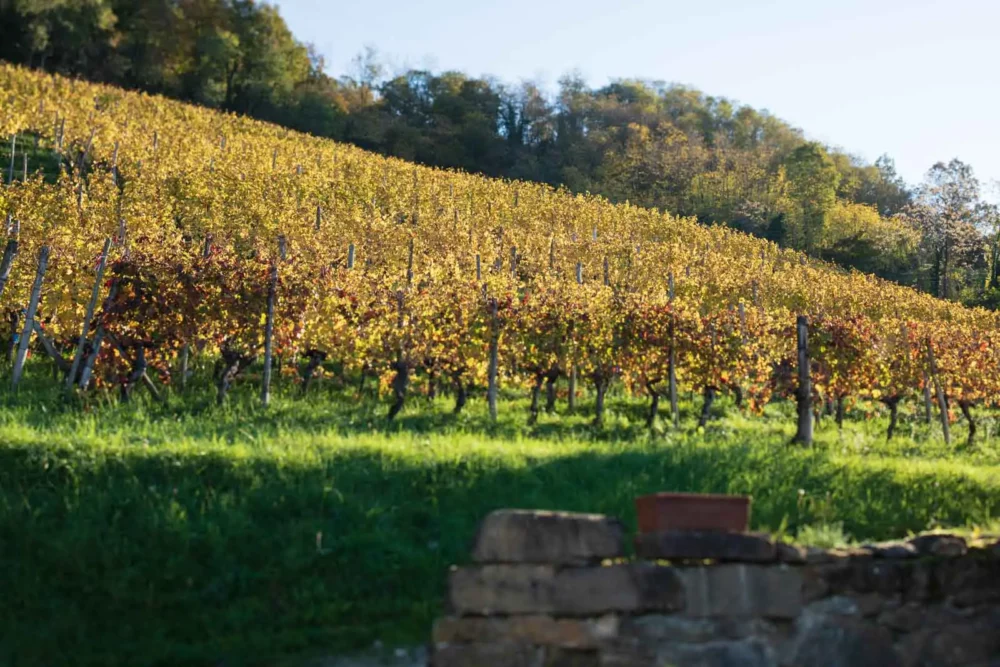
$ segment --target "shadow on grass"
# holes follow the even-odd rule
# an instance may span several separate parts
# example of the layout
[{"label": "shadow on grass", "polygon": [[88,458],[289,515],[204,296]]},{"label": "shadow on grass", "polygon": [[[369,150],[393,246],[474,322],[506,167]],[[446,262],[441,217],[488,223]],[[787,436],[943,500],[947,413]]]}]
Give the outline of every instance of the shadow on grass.
[{"label": "shadow on grass", "polygon": [[[283,655],[357,649],[375,641],[413,643],[427,639],[431,619],[440,613],[447,566],[465,560],[478,520],[496,507],[548,508],[611,513],[634,525],[633,497],[660,490],[754,494],[753,523],[758,528],[815,520],[816,506],[802,506],[798,489],[824,499],[823,511],[836,515],[856,538],[885,537],[923,528],[932,520],[961,523],[1000,510],[1000,493],[959,474],[940,474],[832,461],[825,451],[790,450],[778,441],[722,443],[692,437],[678,442],[606,443],[538,456],[506,451],[502,442],[468,451],[458,445],[409,453],[321,444],[235,456],[228,447],[178,449],[151,447],[94,448],[37,444],[0,447],[0,625],[0,664],[158,665],[273,664]],[[435,428],[432,421],[404,423],[401,428]]]}]

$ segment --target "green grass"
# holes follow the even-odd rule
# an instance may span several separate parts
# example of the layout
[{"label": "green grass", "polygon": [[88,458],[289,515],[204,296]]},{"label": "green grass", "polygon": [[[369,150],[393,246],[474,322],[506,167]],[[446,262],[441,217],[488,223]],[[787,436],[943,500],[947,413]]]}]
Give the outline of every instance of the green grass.
[{"label": "green grass", "polygon": [[842,522],[845,534],[855,540],[895,537],[930,527],[988,525],[1000,515],[1000,445],[992,418],[980,425],[991,436],[972,448],[945,447],[937,427],[927,428],[909,413],[896,442],[884,443],[885,418],[852,419],[839,434],[830,419],[821,424],[811,451],[788,445],[794,428],[791,405],[772,405],[763,417],[743,417],[723,401],[706,431],[693,430],[696,403],[683,402],[684,428],[648,433],[643,425],[644,402],[615,395],[605,429],[596,432],[588,425],[590,403],[582,402],[578,415],[543,416],[536,427],[527,427],[525,399],[506,396],[498,425],[489,424],[482,400],[473,400],[460,418],[450,415],[450,401],[414,398],[395,425],[384,423],[385,404],[327,384],[303,400],[280,386],[269,410],[258,407],[255,386],[236,387],[227,406],[216,408],[207,381],[159,407],[143,396],[125,406],[100,393],[86,401],[62,398],[40,363],[31,367],[20,393],[0,392],[0,665],[198,665],[291,664],[287,657],[348,651],[381,641],[388,645],[423,642],[440,608],[447,567],[466,560],[475,527],[484,514],[497,507],[536,507],[611,513],[634,525],[633,496],[658,490],[751,493],[754,527],[817,534],[816,526]]}]

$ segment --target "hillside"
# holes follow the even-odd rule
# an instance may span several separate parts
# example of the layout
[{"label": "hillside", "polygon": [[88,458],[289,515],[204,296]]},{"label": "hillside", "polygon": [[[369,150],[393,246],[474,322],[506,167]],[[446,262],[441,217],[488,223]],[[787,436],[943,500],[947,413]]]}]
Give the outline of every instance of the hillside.
[{"label": "hillside", "polygon": [[[503,373],[516,383],[574,367],[604,385],[617,374],[639,390],[663,381],[662,334],[671,317],[675,321],[681,386],[697,391],[729,389],[729,377],[747,377],[745,391],[761,406],[773,390],[788,390],[775,370],[790,362],[794,315],[805,314],[814,320],[814,336],[834,335],[837,344],[818,347],[816,387],[821,396],[904,396],[920,389],[927,342],[939,346],[937,367],[946,393],[972,402],[992,395],[996,317],[858,273],[847,273],[751,236],[644,209],[554,190],[546,186],[427,169],[251,120],[223,115],[154,97],[3,67],[0,90],[10,101],[1,132],[13,138],[26,133],[61,156],[60,176],[46,179],[28,165],[27,178],[6,186],[0,206],[18,233],[20,258],[0,298],[12,313],[27,303],[35,272],[30,264],[44,244],[52,251],[39,302],[48,337],[63,341],[78,336],[92,285],[91,269],[106,237],[111,238],[110,283],[118,286],[94,321],[165,380],[192,346],[220,351],[236,375],[262,350],[270,270],[277,271],[274,349],[284,355],[312,354],[391,382],[403,349],[407,368],[461,387],[484,380],[491,316],[483,292],[505,324],[498,341]],[[130,374],[118,350],[102,352],[95,372],[107,380]],[[543,322],[566,335],[554,341],[536,328]],[[677,297],[668,298],[671,275]]]},{"label": "hillside", "polygon": [[[656,490],[753,494],[753,528],[796,538],[837,542],[888,538],[941,525],[993,530],[1000,507],[996,405],[1000,343],[996,315],[827,263],[733,229],[547,186],[419,166],[273,125],[148,95],[2,65],[0,132],[14,156],[0,196],[8,260],[0,260],[0,306],[11,325],[0,393],[0,618],[0,662],[15,665],[281,665],[384,643],[390,647],[421,644],[440,609],[448,565],[464,558],[478,519],[500,505],[611,512],[633,525],[632,498]],[[811,392],[797,392],[796,319],[807,318]],[[808,396],[815,410],[813,447],[798,445],[792,398]],[[969,431],[944,437],[962,414]]]},{"label": "hillside", "polygon": [[391,74],[373,49],[359,55],[349,73],[329,73],[315,48],[296,39],[273,4],[224,0],[187,0],[176,2],[101,0],[86,4],[22,2],[0,5],[1,59],[52,72],[159,94],[208,107],[247,115],[425,165],[537,182],[694,218],[705,224],[723,224],[839,264],[876,274],[942,297],[995,307],[1000,301],[1000,212],[982,198],[988,184],[979,182],[968,165],[948,154],[928,165],[924,182],[907,184],[897,173],[891,156],[883,155],[872,163],[844,149],[810,140],[811,128],[795,128],[777,114],[689,86],[621,77],[595,88],[577,75],[564,75],[554,87],[527,80],[515,84],[455,71],[402,70]]}]

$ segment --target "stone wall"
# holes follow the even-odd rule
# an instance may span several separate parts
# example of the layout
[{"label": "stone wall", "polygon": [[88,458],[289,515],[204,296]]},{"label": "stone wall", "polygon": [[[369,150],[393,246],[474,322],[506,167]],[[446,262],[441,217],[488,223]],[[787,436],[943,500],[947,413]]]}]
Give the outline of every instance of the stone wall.
[{"label": "stone wall", "polygon": [[625,559],[625,532],[620,522],[606,516],[501,510],[485,518],[475,542],[472,565],[452,569],[449,581],[448,614],[434,626],[431,661],[434,667],[710,667],[735,666],[872,667],[960,665],[1000,667],[1000,542],[995,538],[971,544],[952,535],[925,535],[906,541],[841,550],[804,549],[779,543],[764,535],[678,532],[636,537],[636,560]]}]

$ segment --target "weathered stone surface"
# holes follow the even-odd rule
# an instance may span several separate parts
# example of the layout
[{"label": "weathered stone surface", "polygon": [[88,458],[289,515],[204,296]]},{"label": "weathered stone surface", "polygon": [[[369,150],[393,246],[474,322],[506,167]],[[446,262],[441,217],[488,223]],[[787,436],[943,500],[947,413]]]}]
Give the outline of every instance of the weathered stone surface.
[{"label": "weathered stone surface", "polygon": [[952,559],[937,564],[934,570],[935,583],[943,596],[949,599],[957,606],[964,607],[1000,601],[1000,563],[990,559],[969,558],[965,559]]},{"label": "weathered stone surface", "polygon": [[880,628],[851,617],[840,615],[830,615],[803,622],[800,632],[791,648],[788,664],[798,667],[900,667],[900,660],[893,647],[891,634],[886,628]]},{"label": "weathered stone surface", "polygon": [[802,593],[803,603],[809,603],[823,598],[830,593],[830,586],[821,574],[816,567],[805,567],[800,569],[803,578]]},{"label": "weathered stone surface", "polygon": [[913,544],[906,542],[893,541],[867,545],[864,547],[871,550],[875,558],[886,559],[908,559],[917,557],[919,554]]},{"label": "weathered stone surface", "polygon": [[813,566],[813,570],[825,581],[830,591],[834,593],[844,593],[848,592],[861,593],[876,592],[886,596],[897,594],[905,588],[908,580],[908,566],[905,561],[898,561],[875,559],[868,557],[855,558],[851,557],[820,565]]},{"label": "weathered stone surface", "polygon": [[923,659],[926,655],[925,647],[931,636],[933,634],[931,630],[919,630],[917,631],[903,635],[895,644],[895,649],[900,661],[901,667],[919,667]]},{"label": "weathered stone surface", "polygon": [[928,534],[915,537],[909,540],[909,544],[914,547],[918,554],[923,556],[956,557],[966,554],[968,549],[966,541],[961,537],[945,534]]},{"label": "weathered stone surface", "polygon": [[706,559],[737,562],[774,562],[778,556],[775,544],[769,535],[713,531],[683,531],[677,530],[637,535],[635,539],[636,554],[641,558],[675,560],[701,560]]},{"label": "weathered stone surface", "polygon": [[926,611],[924,605],[916,602],[909,602],[894,608],[889,608],[879,615],[878,620],[879,624],[884,625],[894,630],[902,632],[910,632],[920,628],[924,625],[926,617]]},{"label": "weathered stone surface", "polygon": [[666,615],[655,614],[623,618],[619,635],[626,640],[632,640],[647,646],[653,646],[662,642],[683,642],[688,643],[708,641],[718,636],[719,626],[717,619],[705,618],[693,618],[680,615]]},{"label": "weathered stone surface", "polygon": [[435,648],[431,656],[430,667],[545,667],[545,658],[544,649],[528,645],[508,643],[489,644],[444,645]]},{"label": "weathered stone surface", "polygon": [[832,554],[829,550],[810,546],[805,548],[806,563],[813,565],[831,563],[838,559],[836,556]]},{"label": "weathered stone surface", "polygon": [[867,546],[861,546],[859,547],[845,547],[832,549],[827,552],[836,560],[848,559],[856,561],[860,561],[874,558],[874,550]]},{"label": "weathered stone surface", "polygon": [[558,573],[551,611],[565,615],[581,615],[601,614],[609,612],[628,612],[637,611],[642,608],[641,596],[642,580],[636,577],[636,569],[633,565],[585,568],[569,568]]},{"label": "weathered stone surface", "polygon": [[839,564],[844,565],[848,562],[854,560],[859,560],[870,559],[874,557],[874,550],[868,546],[861,547],[848,547],[828,549],[823,549],[815,547],[806,547],[805,551],[806,563],[811,565],[834,564]]},{"label": "weathered stone surface", "polygon": [[951,625],[933,633],[923,647],[924,653],[921,665],[952,665],[957,666],[986,664],[988,660],[1000,658],[1000,609],[990,614],[969,622]]},{"label": "weathered stone surface", "polygon": [[936,594],[935,574],[933,563],[918,561],[907,565],[903,592],[905,600],[913,600],[924,601],[932,599]]},{"label": "weathered stone surface", "polygon": [[449,588],[449,600],[453,611],[460,616],[467,615],[554,614],[564,616],[591,616],[613,612],[674,611],[684,607],[684,590],[676,569],[645,563],[606,566],[557,568],[540,565],[488,565],[459,568],[452,571]]},{"label": "weathered stone surface", "polygon": [[585,615],[609,612],[674,611],[682,609],[685,603],[684,590],[676,569],[647,563],[631,563],[633,564],[594,568],[568,568],[559,572],[555,591],[554,608],[557,613],[569,615]]},{"label": "weathered stone surface", "polygon": [[819,577],[823,580],[827,587],[828,592],[836,594],[852,590],[852,582],[854,575],[854,569],[850,560],[845,558],[825,564],[812,566],[810,569]]},{"label": "weathered stone surface", "polygon": [[601,651],[600,667],[776,667],[778,663],[775,653],[766,642],[758,637],[739,640],[712,639],[705,642],[675,642],[653,646],[642,642],[622,643],[607,647]]},{"label": "weathered stone surface", "polygon": [[619,520],[602,515],[541,511],[511,510],[497,510],[488,515],[480,526],[473,551],[473,560],[480,563],[585,564],[624,556],[624,528]]},{"label": "weathered stone surface", "polygon": [[554,603],[556,570],[553,566],[539,565],[485,565],[487,566],[455,568],[451,571],[449,581],[449,601],[452,609],[459,615],[524,614],[545,614],[554,611]]},{"label": "weathered stone surface", "polygon": [[610,615],[593,619],[557,619],[547,616],[530,615],[520,616],[486,618],[480,617],[444,617],[435,623],[433,633],[433,644],[496,643],[508,642],[577,649],[592,649],[618,636],[620,621],[616,616]]},{"label": "weathered stone surface", "polygon": [[877,615],[883,608],[884,598],[876,593],[865,593],[863,594],[854,594],[850,596],[856,604],[860,614],[865,617],[871,617]]},{"label": "weathered stone surface", "polygon": [[802,547],[782,542],[778,542],[776,545],[778,560],[785,563],[798,565],[807,563],[807,550]]},{"label": "weathered stone surface", "polygon": [[828,617],[858,617],[861,613],[860,607],[856,599],[850,596],[834,596],[809,604],[803,608],[799,622],[809,625],[821,622]]},{"label": "weathered stone surface", "polygon": [[798,614],[802,606],[803,575],[798,569],[783,565],[771,566],[732,564],[705,567],[677,568],[683,582],[687,604],[685,614],[697,617],[738,617],[793,618]]},{"label": "weathered stone surface", "polygon": [[544,667],[600,667],[600,659],[597,651],[556,648],[550,648],[545,651]]},{"label": "weathered stone surface", "polygon": [[[859,549],[809,550],[772,543],[769,538],[697,533],[666,533],[636,539],[639,556],[676,561],[672,568],[645,561],[599,565],[580,548],[553,548],[553,563],[488,563],[452,570],[449,600],[455,616],[439,620],[434,630],[432,665],[447,667],[478,665],[493,667],[730,667],[936,667],[940,665],[1000,667],[1000,558],[994,558],[992,537],[971,544],[951,535],[925,535],[904,543],[873,544]],[[692,560],[717,560],[712,565],[693,565]],[[528,548],[520,548],[518,557],[531,559]]]},{"label": "weathered stone surface", "polygon": [[667,665],[679,667],[777,667],[777,663],[773,650],[764,642],[758,639],[731,641],[713,641],[701,644],[675,644],[664,647],[658,652],[656,665]]},{"label": "weathered stone surface", "polygon": [[633,641],[644,646],[655,647],[667,644],[686,643],[701,643],[719,639],[732,640],[751,638],[772,638],[778,642],[783,636],[785,632],[774,623],[760,618],[744,619],[724,618],[695,618],[682,615],[657,615],[656,614],[622,618],[618,636],[625,641]]},{"label": "weathered stone surface", "polygon": [[600,652],[600,667],[661,667],[662,663],[658,661],[655,651],[643,646],[634,643],[624,644],[619,643],[603,648]]},{"label": "weathered stone surface", "polygon": [[862,559],[860,560],[851,560],[847,570],[840,572],[830,571],[831,586],[839,590],[847,589],[860,593],[875,592],[884,595],[895,595],[903,590],[906,576],[905,565],[897,561]]}]

